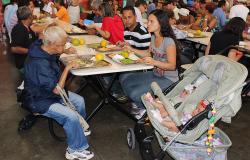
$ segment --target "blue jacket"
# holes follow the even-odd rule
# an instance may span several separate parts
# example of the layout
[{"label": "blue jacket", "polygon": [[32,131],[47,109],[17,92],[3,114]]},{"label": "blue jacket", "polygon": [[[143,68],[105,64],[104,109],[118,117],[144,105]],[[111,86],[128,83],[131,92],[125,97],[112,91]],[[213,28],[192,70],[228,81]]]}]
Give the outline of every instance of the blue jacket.
[{"label": "blue jacket", "polygon": [[45,113],[53,103],[60,103],[60,96],[53,93],[53,91],[57,84],[61,75],[59,66],[57,62],[57,55],[49,55],[48,53],[41,49],[42,41],[37,39],[31,46],[28,52],[28,56],[24,66],[25,71],[24,82],[24,90],[23,105],[28,108],[31,112],[36,113]]}]

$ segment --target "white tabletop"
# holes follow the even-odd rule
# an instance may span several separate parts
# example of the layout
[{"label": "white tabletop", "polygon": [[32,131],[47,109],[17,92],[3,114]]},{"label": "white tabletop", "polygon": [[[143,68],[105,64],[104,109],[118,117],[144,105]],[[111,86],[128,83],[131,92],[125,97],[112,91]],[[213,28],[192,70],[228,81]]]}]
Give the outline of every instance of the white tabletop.
[{"label": "white tabletop", "polygon": [[[112,60],[106,56],[105,56],[104,60],[105,60],[111,64],[110,66],[101,67],[95,68],[89,68],[81,69],[71,70],[71,73],[76,76],[83,76],[92,75],[103,74],[121,72],[133,71],[140,70],[145,70],[154,68],[151,66],[143,64],[135,64],[125,65],[117,63]],[[79,46],[73,47],[77,50],[77,54],[82,55],[90,55],[88,54],[95,55],[96,53],[97,52],[93,49],[89,48],[85,45],[81,45],[83,46]],[[102,38],[97,36],[91,35],[81,35],[77,36],[70,36],[73,37],[84,38],[86,42],[86,44],[95,43],[99,43],[102,39]],[[63,54],[62,57],[69,56],[73,56],[71,55],[67,55]]]},{"label": "white tabletop", "polygon": [[126,72],[132,71],[143,70],[151,69],[154,67],[152,66],[151,66],[143,64],[135,64],[125,65],[119,64],[106,57],[104,59],[112,64],[111,65],[111,66],[102,67],[96,68],[91,68],[83,69],[71,70],[71,73],[76,76],[85,76],[90,75],[105,74],[109,73]]},{"label": "white tabletop", "polygon": [[205,35],[207,36],[203,38],[187,38],[185,39],[193,42],[202,44],[207,46],[209,44],[211,36],[214,34],[210,32],[201,32]]},{"label": "white tabletop", "polygon": [[[69,23],[63,21],[58,19],[53,19],[54,22],[59,26],[65,30],[66,32],[75,28],[79,30],[83,30],[78,27]],[[84,29],[82,33],[87,33]]]},{"label": "white tabletop", "polygon": [[[96,43],[100,43],[103,39],[102,37],[99,37],[95,35],[78,35],[74,36],[70,36],[70,37],[75,38],[81,38],[85,39],[85,43],[88,44]],[[82,46],[81,46],[74,47],[80,50],[83,48],[88,48],[84,45]]]}]

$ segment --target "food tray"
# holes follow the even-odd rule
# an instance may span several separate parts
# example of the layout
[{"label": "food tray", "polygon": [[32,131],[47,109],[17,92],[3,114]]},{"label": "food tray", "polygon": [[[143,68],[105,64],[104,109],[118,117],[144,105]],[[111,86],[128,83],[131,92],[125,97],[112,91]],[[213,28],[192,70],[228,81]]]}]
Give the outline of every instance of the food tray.
[{"label": "food tray", "polygon": [[79,67],[76,69],[90,68],[103,67],[111,65],[110,63],[104,60],[100,61],[96,61],[95,59],[95,55],[83,55],[79,56],[79,55],[77,56],[69,56],[60,58],[61,61],[66,65],[71,62],[74,61],[79,64]]},{"label": "food tray", "polygon": [[31,22],[34,24],[45,24],[47,21],[44,19],[35,19]]},{"label": "food tray", "polygon": [[69,35],[85,35],[88,33],[84,30],[82,30],[82,29],[75,26],[73,26],[73,27],[69,29],[65,29],[66,33]]},{"label": "food tray", "polygon": [[203,38],[208,37],[202,33],[199,35],[191,32],[187,34],[187,37],[190,38]]},{"label": "food tray", "polygon": [[87,32],[77,32],[79,33],[75,32],[66,32],[67,34],[72,36],[77,35],[87,35]]},{"label": "food tray", "polygon": [[95,49],[96,51],[101,52],[109,52],[113,51],[112,48],[109,48],[99,47]]},{"label": "food tray", "polygon": [[94,49],[99,52],[110,52],[117,51],[122,50],[114,45],[110,45],[112,44],[107,45],[107,47],[102,47],[101,48],[100,43],[92,43],[90,44],[86,44],[87,47],[90,48]]},{"label": "food tray", "polygon": [[108,52],[121,51],[122,49],[121,48],[114,45],[109,45],[105,48],[103,47],[94,49],[99,52]]},{"label": "food tray", "polygon": [[119,53],[110,53],[105,55],[114,61],[120,64],[126,65],[135,64],[139,63],[140,58],[133,53],[129,53],[129,54],[128,58],[124,58],[121,54],[121,52]]},{"label": "food tray", "polygon": [[191,36],[189,35],[186,37],[191,38],[206,38],[208,36],[204,35],[195,35]]},{"label": "food tray", "polygon": [[89,44],[86,44],[87,47],[90,48],[96,49],[101,47],[100,44],[101,43],[93,43]]}]

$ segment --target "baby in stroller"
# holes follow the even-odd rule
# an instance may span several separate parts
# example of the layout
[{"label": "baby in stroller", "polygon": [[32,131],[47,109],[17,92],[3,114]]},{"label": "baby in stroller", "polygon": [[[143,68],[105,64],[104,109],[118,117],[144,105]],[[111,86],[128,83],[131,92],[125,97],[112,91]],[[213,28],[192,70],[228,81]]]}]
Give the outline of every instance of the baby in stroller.
[{"label": "baby in stroller", "polygon": [[[171,119],[169,116],[169,115],[161,101],[158,98],[156,99],[155,100],[149,91],[145,96],[145,100],[149,101],[155,108],[155,110],[151,110],[152,113],[155,118],[165,127],[174,132],[178,132],[179,130],[176,125]],[[171,101],[173,106],[177,104],[179,104],[184,101],[186,97],[187,97],[194,92],[195,89],[205,81],[208,79],[205,75],[201,75],[199,78],[192,83],[184,87],[184,90],[177,96],[169,100]],[[181,117],[181,121],[183,125],[185,124],[194,116],[205,110],[206,106],[210,103],[209,102],[205,100],[201,100],[198,104],[196,108],[193,110],[191,114],[189,113],[179,113],[178,117],[179,116]]]},{"label": "baby in stroller", "polygon": [[[231,118],[235,116],[240,109],[242,104],[241,97],[242,88],[245,84],[244,82],[247,76],[247,69],[242,65],[223,56],[215,55],[211,56],[204,56],[200,58],[193,64],[191,68],[187,70],[182,74],[183,78],[176,84],[170,88],[164,91],[162,91],[159,85],[155,82],[151,83],[152,94],[156,95],[162,104],[161,106],[168,114],[168,116],[172,122],[174,122],[173,126],[177,132],[174,132],[170,129],[164,126],[155,116],[152,112],[153,111],[161,112],[152,104],[157,101],[153,96],[144,94],[141,98],[147,111],[148,118],[154,130],[154,132],[148,136],[144,137],[139,146],[143,148],[141,152],[143,159],[163,159],[166,153],[175,160],[190,160],[199,159],[208,160],[212,159],[217,160],[227,160],[227,150],[232,144],[230,140],[226,134],[218,128],[214,126],[220,119],[227,123],[231,123]],[[208,79],[204,81],[199,85],[182,100],[180,106],[173,102],[174,100],[182,95],[183,91],[187,92],[184,87],[196,81],[201,75],[205,75]],[[139,133],[146,128],[148,121],[146,118],[143,124],[141,121],[136,124],[135,130],[140,134],[136,137],[140,137],[146,134],[146,131]],[[155,155],[153,147],[154,136],[156,135],[161,151]],[[189,113],[191,116],[194,115],[184,126],[181,120],[184,115],[182,113]],[[202,103],[198,106],[200,102],[205,99],[210,102],[205,108],[202,108]],[[215,144],[207,141],[210,140],[213,142],[215,138],[219,138],[221,143]],[[160,113],[157,115],[162,118]],[[205,105],[208,102],[204,101]],[[202,143],[195,143],[198,141]]]}]

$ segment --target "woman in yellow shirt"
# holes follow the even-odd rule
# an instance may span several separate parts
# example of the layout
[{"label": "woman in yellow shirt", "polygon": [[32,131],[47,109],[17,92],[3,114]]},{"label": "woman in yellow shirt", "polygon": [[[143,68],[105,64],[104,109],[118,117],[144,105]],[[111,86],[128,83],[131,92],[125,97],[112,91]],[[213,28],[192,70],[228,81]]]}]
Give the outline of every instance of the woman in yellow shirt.
[{"label": "woman in yellow shirt", "polygon": [[68,23],[70,23],[70,18],[67,10],[64,6],[64,1],[62,0],[55,0],[54,3],[55,4],[51,6],[53,7],[51,8],[56,8],[58,12],[56,13],[55,14],[54,9],[52,9],[52,17],[56,18],[56,17],[60,20],[64,21]]}]

